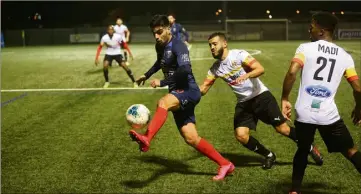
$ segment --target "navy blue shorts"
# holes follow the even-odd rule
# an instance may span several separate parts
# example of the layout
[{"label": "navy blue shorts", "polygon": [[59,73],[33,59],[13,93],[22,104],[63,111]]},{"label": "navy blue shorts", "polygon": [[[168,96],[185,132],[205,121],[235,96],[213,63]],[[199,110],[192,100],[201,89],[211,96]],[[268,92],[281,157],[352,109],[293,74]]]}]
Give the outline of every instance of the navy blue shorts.
[{"label": "navy blue shorts", "polygon": [[201,97],[201,93],[198,87],[196,88],[191,88],[184,90],[174,90],[169,93],[173,94],[178,99],[180,103],[180,107],[177,111],[173,111],[173,115],[178,129],[180,129],[185,125],[189,123],[194,123],[195,125],[196,121],[194,111],[196,106],[200,101]]}]

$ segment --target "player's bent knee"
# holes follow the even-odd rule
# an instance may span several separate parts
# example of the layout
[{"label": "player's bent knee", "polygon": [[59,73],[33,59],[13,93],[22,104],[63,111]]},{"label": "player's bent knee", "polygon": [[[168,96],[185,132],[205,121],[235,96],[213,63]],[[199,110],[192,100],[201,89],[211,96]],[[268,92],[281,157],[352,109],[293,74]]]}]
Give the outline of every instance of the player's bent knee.
[{"label": "player's bent knee", "polygon": [[199,136],[195,136],[189,135],[191,136],[185,136],[184,139],[187,144],[193,146],[197,146],[200,141],[201,138]]},{"label": "player's bent knee", "polygon": [[179,108],[179,101],[175,96],[171,94],[167,94],[167,95],[161,98],[158,102],[158,107],[164,108],[164,109],[172,111],[173,110],[175,110]]},{"label": "player's bent knee", "polygon": [[341,153],[347,158],[351,158],[358,150],[355,148],[351,148],[347,150],[346,150],[343,152]]},{"label": "player's bent knee", "polygon": [[182,127],[181,130],[182,135],[184,139],[187,144],[193,146],[197,146],[201,139],[201,138],[198,134],[194,124],[192,123],[188,123],[188,124]]},{"label": "player's bent knee", "polygon": [[235,134],[236,138],[240,143],[245,144],[248,142],[249,138],[249,129],[246,127],[240,127],[235,130]]},{"label": "player's bent knee", "polygon": [[287,123],[282,123],[281,125],[277,126],[275,126],[276,131],[281,134],[284,135],[288,136],[290,133],[290,128]]}]

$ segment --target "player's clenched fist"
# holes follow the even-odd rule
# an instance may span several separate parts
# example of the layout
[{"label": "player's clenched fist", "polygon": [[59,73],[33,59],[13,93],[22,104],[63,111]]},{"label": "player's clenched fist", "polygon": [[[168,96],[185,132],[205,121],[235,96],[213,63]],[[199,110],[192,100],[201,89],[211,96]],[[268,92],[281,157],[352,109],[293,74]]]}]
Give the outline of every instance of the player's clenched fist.
[{"label": "player's clenched fist", "polygon": [[154,89],[155,88],[160,86],[160,80],[156,79],[155,79],[151,81],[151,85]]}]

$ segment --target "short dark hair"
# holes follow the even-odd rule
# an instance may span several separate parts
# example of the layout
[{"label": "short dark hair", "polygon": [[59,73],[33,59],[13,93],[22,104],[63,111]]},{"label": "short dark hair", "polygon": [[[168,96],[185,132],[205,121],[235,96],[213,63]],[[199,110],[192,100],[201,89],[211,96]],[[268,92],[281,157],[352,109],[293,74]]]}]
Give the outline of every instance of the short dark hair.
[{"label": "short dark hair", "polygon": [[153,17],[150,23],[149,22],[149,27],[152,28],[156,27],[157,26],[168,27],[170,26],[168,18],[166,15],[157,15],[153,16]]},{"label": "short dark hair", "polygon": [[332,33],[334,32],[337,26],[338,22],[338,21],[337,17],[332,14],[328,12],[318,12],[314,14],[313,13],[312,18],[315,22],[318,25],[322,28]]},{"label": "short dark hair", "polygon": [[226,42],[227,40],[226,35],[224,33],[220,32],[215,32],[211,34],[208,39],[209,40],[213,38],[218,36],[219,37],[225,40]]}]

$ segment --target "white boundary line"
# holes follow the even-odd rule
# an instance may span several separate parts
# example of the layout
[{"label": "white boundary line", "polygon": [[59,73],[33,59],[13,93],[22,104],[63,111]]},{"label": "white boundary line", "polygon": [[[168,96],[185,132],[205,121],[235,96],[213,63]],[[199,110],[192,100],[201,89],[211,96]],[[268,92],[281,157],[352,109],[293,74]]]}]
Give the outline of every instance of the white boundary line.
[{"label": "white boundary line", "polygon": [[46,89],[15,89],[1,90],[1,93],[18,92],[45,92],[62,91],[95,91],[114,90],[161,90],[168,89],[168,87],[155,88],[149,87],[128,88],[126,88],[128,87],[121,87],[117,88],[64,88]]},{"label": "white boundary line", "polygon": [[[63,88],[43,89],[9,89],[1,90],[1,93],[20,92],[45,92],[64,91],[95,91],[114,90],[161,90],[168,89],[168,87],[157,88],[147,87],[130,88],[126,87],[120,87],[116,88]],[[263,53],[259,50],[249,50],[247,51],[251,54],[249,55],[257,55]],[[214,58],[194,58],[196,59],[191,59],[192,61],[203,60],[209,60]]]},{"label": "white boundary line", "polygon": [[1,51],[1,54],[14,54],[16,52],[8,51]]},{"label": "white boundary line", "polygon": [[[248,51],[250,55],[257,55],[263,53],[259,50],[253,50],[243,49]],[[191,59],[191,61],[195,61],[208,60],[216,60],[213,58],[207,57],[209,58],[195,58]]]}]

